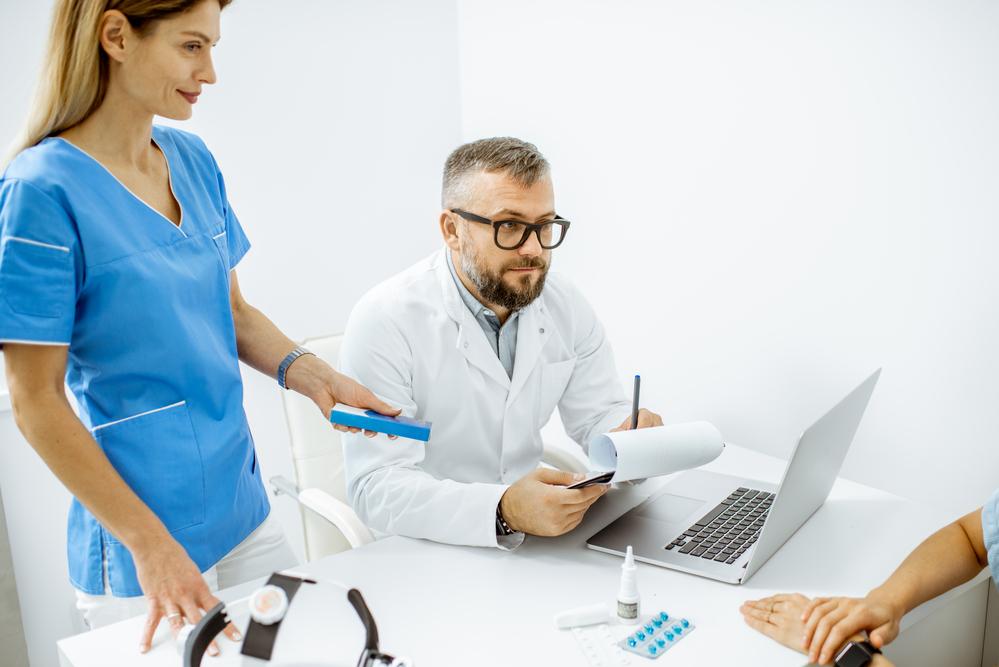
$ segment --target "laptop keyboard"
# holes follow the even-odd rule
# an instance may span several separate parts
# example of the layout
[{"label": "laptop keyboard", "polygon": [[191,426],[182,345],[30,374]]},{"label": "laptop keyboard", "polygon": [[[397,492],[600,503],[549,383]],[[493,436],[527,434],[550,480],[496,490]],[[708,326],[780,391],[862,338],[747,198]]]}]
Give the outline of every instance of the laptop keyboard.
[{"label": "laptop keyboard", "polygon": [[666,546],[665,550],[675,550],[688,556],[732,564],[756,542],[776,494],[740,487],[704,516],[675,540]]}]

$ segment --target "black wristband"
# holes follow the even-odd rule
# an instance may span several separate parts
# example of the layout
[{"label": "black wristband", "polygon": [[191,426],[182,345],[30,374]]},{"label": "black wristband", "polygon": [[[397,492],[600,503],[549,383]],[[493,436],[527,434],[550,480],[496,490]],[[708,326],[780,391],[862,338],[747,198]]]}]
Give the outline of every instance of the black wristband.
[{"label": "black wristband", "polygon": [[[277,622],[270,625],[264,625],[251,619],[247,628],[241,650],[241,654],[264,660],[270,660],[277,634],[282,621]],[[301,578],[275,573],[268,579],[267,584],[277,586],[285,591],[289,605],[303,582]]]},{"label": "black wristband", "polygon": [[496,514],[496,536],[506,536],[514,534],[517,532],[510,527],[502,516],[500,505],[497,503]]}]

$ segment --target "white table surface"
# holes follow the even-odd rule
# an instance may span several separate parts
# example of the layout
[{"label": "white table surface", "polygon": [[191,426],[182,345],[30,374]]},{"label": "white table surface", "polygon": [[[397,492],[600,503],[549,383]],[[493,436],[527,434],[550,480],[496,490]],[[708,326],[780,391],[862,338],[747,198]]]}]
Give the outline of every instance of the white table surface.
[{"label": "white table surface", "polygon": [[[361,589],[378,624],[383,651],[411,657],[419,667],[465,665],[472,655],[476,665],[588,665],[571,632],[555,630],[552,617],[561,610],[616,598],[621,559],[585,548],[585,539],[659,488],[668,478],[614,489],[591,509],[583,523],[569,535],[550,539],[529,537],[518,551],[449,546],[395,536],[300,567],[296,571]],[[632,664],[682,667],[747,664],[801,666],[805,658],[746,627],[738,610],[742,601],[781,592],[800,592],[806,595],[861,595],[884,579],[914,546],[952,519],[927,506],[839,478],[824,506],[743,586],[730,585],[641,563],[637,568],[644,615],[660,609],[692,619],[698,628],[657,662],[633,657]],[[142,617],[57,642],[63,666],[75,667],[178,665],[181,659],[162,627],[152,651],[142,657],[136,653]],[[777,483],[783,471],[784,461],[732,445],[706,469]],[[917,609],[906,617],[903,630],[930,614],[963,589],[958,589]],[[233,645],[223,641],[223,658],[205,660],[205,665],[265,664],[242,659]],[[246,596],[253,586],[243,585],[219,594],[227,602]],[[629,633],[625,626],[611,626],[615,637]]]}]

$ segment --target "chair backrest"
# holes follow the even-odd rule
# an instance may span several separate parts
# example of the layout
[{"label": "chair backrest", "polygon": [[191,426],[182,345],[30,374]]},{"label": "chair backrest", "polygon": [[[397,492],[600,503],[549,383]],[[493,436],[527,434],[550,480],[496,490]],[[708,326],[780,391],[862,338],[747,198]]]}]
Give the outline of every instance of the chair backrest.
[{"label": "chair backrest", "polygon": [[[300,489],[319,488],[347,504],[340,433],[333,428],[311,400],[295,392],[281,391],[290,439],[296,486]],[[312,561],[327,555],[349,550],[352,546],[335,527],[305,508],[301,506],[307,560]],[[337,366],[342,334],[305,340],[302,344],[333,367]]]}]

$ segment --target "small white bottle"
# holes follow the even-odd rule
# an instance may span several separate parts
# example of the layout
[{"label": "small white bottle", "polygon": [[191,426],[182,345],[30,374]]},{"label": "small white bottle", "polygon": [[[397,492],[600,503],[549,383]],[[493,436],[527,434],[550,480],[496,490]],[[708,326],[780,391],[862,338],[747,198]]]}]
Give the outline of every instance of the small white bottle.
[{"label": "small white bottle", "polygon": [[637,569],[634,559],[632,546],[628,545],[625,559],[621,567],[622,571],[619,592],[617,600],[617,615],[620,623],[627,624],[638,624],[640,614],[640,597],[638,592],[636,575]]}]

